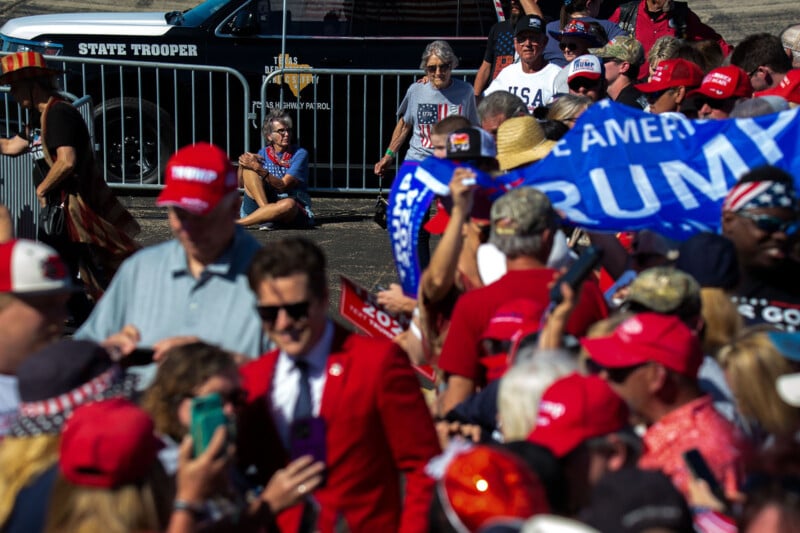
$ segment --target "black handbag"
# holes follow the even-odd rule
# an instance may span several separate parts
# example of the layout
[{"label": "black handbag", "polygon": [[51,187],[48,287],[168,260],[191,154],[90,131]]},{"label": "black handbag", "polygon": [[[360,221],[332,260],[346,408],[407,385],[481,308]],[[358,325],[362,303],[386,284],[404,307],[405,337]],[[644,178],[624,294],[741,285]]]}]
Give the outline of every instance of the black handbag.
[{"label": "black handbag", "polygon": [[53,237],[58,237],[66,234],[66,220],[63,201],[62,203],[47,204],[39,210],[39,227],[44,234]]}]

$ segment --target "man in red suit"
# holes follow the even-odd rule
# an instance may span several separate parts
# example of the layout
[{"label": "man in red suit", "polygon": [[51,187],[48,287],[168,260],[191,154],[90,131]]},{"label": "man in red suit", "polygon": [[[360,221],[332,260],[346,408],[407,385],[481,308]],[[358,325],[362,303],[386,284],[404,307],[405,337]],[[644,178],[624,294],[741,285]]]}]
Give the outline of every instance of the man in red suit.
[{"label": "man in red suit", "polygon": [[[319,505],[318,528],[328,533],[344,523],[351,532],[427,532],[427,516],[434,484],[423,471],[427,461],[440,451],[433,423],[406,355],[394,344],[353,334],[334,324],[328,317],[328,294],[324,255],[316,245],[302,238],[288,238],[261,249],[252,261],[249,278],[265,329],[278,349],[241,368],[248,402],[239,415],[238,452],[241,466],[256,472],[262,483],[292,457],[307,453],[325,462],[325,484],[312,491],[317,479],[286,488],[305,493]],[[300,514],[295,507],[278,515],[277,522],[282,532],[296,533]],[[405,477],[404,498],[401,489],[401,474]]]}]

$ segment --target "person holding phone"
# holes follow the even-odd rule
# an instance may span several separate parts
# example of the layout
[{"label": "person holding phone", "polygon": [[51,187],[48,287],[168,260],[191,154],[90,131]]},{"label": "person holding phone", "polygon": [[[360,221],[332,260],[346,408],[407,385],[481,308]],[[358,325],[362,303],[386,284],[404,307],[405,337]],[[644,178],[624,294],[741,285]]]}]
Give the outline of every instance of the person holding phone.
[{"label": "person holding phone", "polygon": [[[325,460],[325,484],[315,490],[306,483],[295,487],[298,494],[312,497],[318,504],[318,530],[328,533],[344,523],[350,532],[423,532],[428,530],[428,510],[434,485],[423,468],[440,451],[434,425],[407,356],[391,341],[363,337],[340,328],[330,320],[325,257],[319,247],[306,239],[293,237],[280,240],[258,251],[250,267],[249,280],[258,302],[256,310],[277,349],[240,368],[247,397],[239,416],[237,443],[240,467],[257,471],[256,477],[264,481],[300,452]],[[296,531],[302,510],[290,509],[276,517],[282,531]],[[401,476],[405,479],[404,498],[400,490]]]}]

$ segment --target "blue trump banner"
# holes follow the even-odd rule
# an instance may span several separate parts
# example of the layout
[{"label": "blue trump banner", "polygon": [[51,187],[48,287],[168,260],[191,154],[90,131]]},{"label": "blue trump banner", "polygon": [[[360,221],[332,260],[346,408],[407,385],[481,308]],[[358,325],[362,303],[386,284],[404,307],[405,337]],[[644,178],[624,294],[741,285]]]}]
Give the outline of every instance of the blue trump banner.
[{"label": "blue trump banner", "polygon": [[[692,121],[678,114],[652,115],[604,99],[582,114],[576,126],[561,139],[546,158],[535,164],[494,176],[479,173],[477,183],[494,198],[515,187],[533,186],[547,194],[555,207],[573,224],[594,231],[630,231],[648,228],[674,239],[683,240],[700,231],[719,232],[722,200],[741,175],[758,166],[775,165],[793,175],[800,190],[800,122],[797,109],[753,118],[703,121]],[[419,279],[419,267],[416,261],[416,237],[424,213],[435,194],[446,195],[454,166],[452,162],[429,158],[422,162],[403,164],[391,190],[401,195],[400,201],[390,200],[390,230],[395,261],[405,292],[415,294]]]}]

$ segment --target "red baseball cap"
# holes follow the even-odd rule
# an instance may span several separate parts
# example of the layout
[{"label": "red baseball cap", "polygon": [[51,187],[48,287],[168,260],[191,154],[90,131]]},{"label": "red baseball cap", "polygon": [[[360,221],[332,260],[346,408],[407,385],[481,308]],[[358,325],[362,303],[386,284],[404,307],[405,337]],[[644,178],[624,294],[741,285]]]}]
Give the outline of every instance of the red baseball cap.
[{"label": "red baseball cap", "polygon": [[154,434],[154,424],[149,415],[130,401],[120,398],[114,398],[81,406],[75,410],[64,426],[61,439],[59,465],[62,475],[70,482],[76,485],[105,488],[114,488],[142,480],[157,459],[157,453],[164,445]]},{"label": "red baseball cap", "polygon": [[519,458],[509,452],[495,447],[477,446],[455,456],[448,465],[437,487],[442,505],[449,521],[460,531],[477,531],[493,519],[502,518],[528,518],[534,515],[549,512],[549,505],[543,486],[532,470]]},{"label": "red baseball cap", "polygon": [[659,62],[649,82],[635,85],[635,88],[644,93],[652,93],[675,87],[684,86],[688,88],[696,87],[700,85],[703,79],[703,71],[697,64],[683,59],[678,58],[676,59],[666,59]]},{"label": "red baseball cap", "polygon": [[165,174],[165,187],[159,196],[156,203],[160,206],[176,206],[198,215],[205,215],[212,211],[227,194],[237,189],[238,183],[236,172],[225,152],[217,146],[207,143],[199,143],[179,149],[167,162]]},{"label": "red baseball cap", "polygon": [[512,340],[518,332],[529,325],[538,323],[545,309],[542,304],[530,299],[523,298],[519,298],[510,301],[500,306],[490,320],[486,328],[481,336],[481,339],[489,339]]},{"label": "red baseball cap", "polygon": [[778,96],[783,98],[788,102],[800,104],[800,69],[793,69],[787,72],[780,84],[776,87],[757,92],[753,95],[756,97],[769,96]]},{"label": "red baseball cap", "polygon": [[564,457],[587,439],[603,436],[626,428],[629,424],[629,411],[626,404],[602,378],[595,376],[584,376],[576,372],[556,381],[543,393],[539,406],[536,426],[526,440],[548,448],[558,457]]},{"label": "red baseball cap", "polygon": [[752,97],[753,90],[748,73],[736,65],[728,65],[713,69],[704,77],[698,89],[690,92],[687,96],[702,95],[714,99],[723,100],[736,97]]},{"label": "red baseball cap", "polygon": [[[438,235],[444,233],[446,227],[449,222],[453,204],[451,197],[436,197],[437,213],[422,226],[431,234]],[[490,224],[490,213],[492,201],[483,190],[476,190],[473,195],[473,206],[470,215],[470,219],[478,223],[486,224]]]},{"label": "red baseball cap", "polygon": [[704,357],[700,341],[696,334],[676,316],[653,313],[642,313],[626,320],[616,328],[612,334],[606,337],[581,339],[581,343],[589,353],[591,358],[601,366],[609,368],[617,368],[633,366],[651,361],[659,363],[672,370],[690,377],[695,377]]}]

